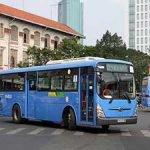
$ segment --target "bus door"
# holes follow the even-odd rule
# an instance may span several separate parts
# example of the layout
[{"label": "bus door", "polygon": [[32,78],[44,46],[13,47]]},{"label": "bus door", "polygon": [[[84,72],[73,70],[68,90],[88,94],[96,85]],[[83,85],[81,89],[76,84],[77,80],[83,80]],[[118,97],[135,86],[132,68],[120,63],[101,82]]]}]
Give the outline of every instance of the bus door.
[{"label": "bus door", "polygon": [[35,72],[29,72],[27,75],[27,88],[28,86],[27,91],[27,114],[28,118],[33,118],[34,120],[35,116],[35,112],[36,96],[37,80],[37,73]]},{"label": "bus door", "polygon": [[81,106],[80,109],[80,121],[84,123],[84,122],[87,123],[93,124],[93,111],[94,98],[93,100],[94,96],[94,91],[93,93],[94,87],[94,72],[92,67],[84,67],[86,68],[81,68],[81,73],[80,82],[81,80],[80,84],[82,85],[80,85],[81,89],[80,87],[81,98],[80,103],[81,101],[80,106]]}]

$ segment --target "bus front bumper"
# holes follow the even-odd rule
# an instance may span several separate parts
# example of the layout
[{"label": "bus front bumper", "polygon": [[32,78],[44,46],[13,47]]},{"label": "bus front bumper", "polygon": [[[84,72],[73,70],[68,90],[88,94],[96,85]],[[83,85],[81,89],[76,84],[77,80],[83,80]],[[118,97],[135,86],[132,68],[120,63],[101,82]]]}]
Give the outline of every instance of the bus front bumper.
[{"label": "bus front bumper", "polygon": [[101,119],[97,118],[97,126],[106,125],[111,125],[126,124],[136,124],[137,122],[137,117],[132,117],[128,118],[99,118]]}]

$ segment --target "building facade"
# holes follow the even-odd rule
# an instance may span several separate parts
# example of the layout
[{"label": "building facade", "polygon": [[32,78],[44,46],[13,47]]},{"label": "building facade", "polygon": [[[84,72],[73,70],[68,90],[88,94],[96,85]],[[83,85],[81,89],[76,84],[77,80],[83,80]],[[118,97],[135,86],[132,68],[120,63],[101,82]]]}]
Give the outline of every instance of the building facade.
[{"label": "building facade", "polygon": [[144,53],[150,54],[150,0],[129,0],[129,48],[135,49],[140,51]]},{"label": "building facade", "polygon": [[63,0],[58,3],[58,21],[67,25],[77,31],[81,34],[83,35],[83,2],[80,0]]},{"label": "building facade", "polygon": [[80,34],[71,28],[65,25],[55,21],[51,20],[20,10],[1,4],[0,5],[0,69],[5,69],[10,68],[17,67],[17,65],[20,61],[24,61],[26,60],[28,56],[27,56],[26,52],[29,46],[36,46],[40,48],[44,48],[44,47],[53,49],[57,48],[58,44],[62,41],[63,38],[69,38],[73,36],[76,36],[80,38]]}]

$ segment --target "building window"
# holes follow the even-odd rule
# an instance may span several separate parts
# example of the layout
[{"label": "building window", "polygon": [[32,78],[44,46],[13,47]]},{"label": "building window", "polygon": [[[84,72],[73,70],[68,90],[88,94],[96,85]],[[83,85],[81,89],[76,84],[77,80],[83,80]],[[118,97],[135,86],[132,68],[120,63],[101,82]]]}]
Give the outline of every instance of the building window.
[{"label": "building window", "polygon": [[148,19],[148,15],[149,14],[145,13],[145,19]]},{"label": "building window", "polygon": [[141,38],[141,44],[143,44],[143,38]]},{"label": "building window", "polygon": [[137,14],[137,20],[139,20],[139,14]]},{"label": "building window", "polygon": [[148,46],[145,46],[145,52],[148,52]]},{"label": "building window", "polygon": [[145,11],[149,10],[147,9],[147,5],[145,5]]},{"label": "building window", "polygon": [[57,49],[58,47],[59,42],[59,38],[57,36],[53,39],[55,39],[54,42],[54,49]]},{"label": "building window", "polygon": [[146,36],[145,38],[145,44],[149,43],[148,42],[148,38]]},{"label": "building window", "polygon": [[15,58],[12,56],[11,55],[10,66],[12,68],[16,67],[15,66]]},{"label": "building window", "polygon": [[143,5],[141,5],[141,11],[143,11]]},{"label": "building window", "polygon": [[139,36],[139,30],[137,30],[137,36]]},{"label": "building window", "polygon": [[28,29],[24,29],[23,32],[24,32],[23,37],[23,43],[29,43],[29,30]]},{"label": "building window", "polygon": [[23,62],[28,62],[29,61],[29,57],[26,51],[23,51]]},{"label": "building window", "polygon": [[141,28],[143,28],[143,20],[141,23]]},{"label": "building window", "polygon": [[148,33],[148,30],[146,28],[145,30],[145,34],[147,37]]},{"label": "building window", "polygon": [[137,38],[137,44],[139,44],[139,38]]},{"label": "building window", "polygon": [[143,13],[141,13],[141,19],[143,19]]},{"label": "building window", "polygon": [[139,28],[139,22],[137,22],[137,28]]},{"label": "building window", "polygon": [[141,50],[143,53],[143,46],[141,46]]},{"label": "building window", "polygon": [[148,27],[148,21],[145,21],[145,27]]},{"label": "building window", "polygon": [[3,50],[0,50],[0,66],[4,65],[3,64]]},{"label": "building window", "polygon": [[143,30],[141,30],[141,36],[143,36]]},{"label": "building window", "polygon": [[18,41],[18,28],[16,26],[12,26],[11,29],[11,40],[14,41]]},{"label": "building window", "polygon": [[34,34],[34,45],[39,46],[40,46],[40,33],[36,31]]},{"label": "building window", "polygon": [[137,12],[139,12],[139,6],[137,6]]},{"label": "building window", "polygon": [[0,23],[0,38],[3,38],[3,33],[4,35],[3,29],[3,25],[4,24]]},{"label": "building window", "polygon": [[17,67],[17,54],[18,56],[17,51],[16,49],[11,49],[11,52],[10,57],[11,55],[10,60],[10,67],[12,68]]},{"label": "building window", "polygon": [[44,46],[45,48],[49,48],[50,46],[50,37],[47,33],[45,36],[44,42]]}]

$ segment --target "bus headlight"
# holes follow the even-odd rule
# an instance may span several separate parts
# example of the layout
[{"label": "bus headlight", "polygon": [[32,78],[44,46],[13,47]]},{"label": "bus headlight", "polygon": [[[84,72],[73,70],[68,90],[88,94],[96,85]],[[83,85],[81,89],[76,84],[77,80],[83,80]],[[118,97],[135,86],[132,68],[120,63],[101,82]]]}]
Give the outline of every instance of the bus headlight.
[{"label": "bus headlight", "polygon": [[100,118],[104,118],[105,116],[103,111],[100,105],[98,104],[96,105],[97,117]]}]

